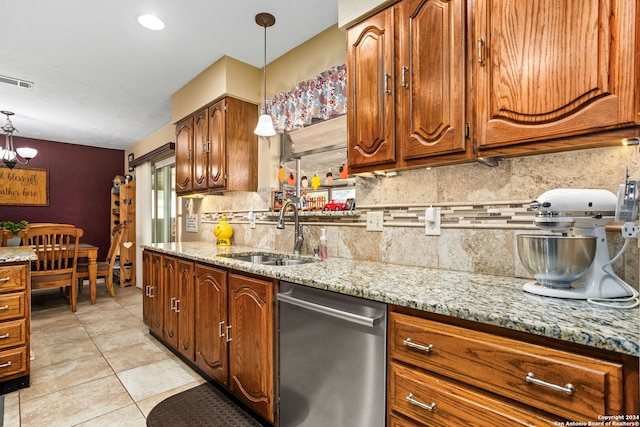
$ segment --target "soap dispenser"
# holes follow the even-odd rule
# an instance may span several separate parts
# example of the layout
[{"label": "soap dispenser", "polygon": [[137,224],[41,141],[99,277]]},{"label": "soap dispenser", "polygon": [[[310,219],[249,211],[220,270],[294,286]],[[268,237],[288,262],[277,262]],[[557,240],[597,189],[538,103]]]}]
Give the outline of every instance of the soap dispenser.
[{"label": "soap dispenser", "polygon": [[319,256],[322,260],[327,258],[327,246],[326,229],[322,228],[321,231],[322,235],[321,233],[319,248]]}]

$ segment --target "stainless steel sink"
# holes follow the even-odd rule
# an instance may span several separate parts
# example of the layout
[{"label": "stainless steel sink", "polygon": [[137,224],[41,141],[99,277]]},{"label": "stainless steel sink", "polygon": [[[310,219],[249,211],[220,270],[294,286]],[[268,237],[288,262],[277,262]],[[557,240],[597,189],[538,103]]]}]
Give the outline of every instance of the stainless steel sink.
[{"label": "stainless steel sink", "polygon": [[277,266],[287,266],[304,264],[314,262],[314,259],[306,259],[288,258],[283,256],[277,255],[253,254],[230,254],[221,256],[236,260],[264,265]]}]

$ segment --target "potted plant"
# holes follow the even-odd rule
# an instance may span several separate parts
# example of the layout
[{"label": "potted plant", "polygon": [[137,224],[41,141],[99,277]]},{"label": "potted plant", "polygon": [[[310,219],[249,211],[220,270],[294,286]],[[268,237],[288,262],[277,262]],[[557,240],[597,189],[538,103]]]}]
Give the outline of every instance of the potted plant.
[{"label": "potted plant", "polygon": [[13,238],[9,239],[7,244],[10,246],[18,246],[20,243],[20,239],[17,234],[28,225],[28,221],[22,220],[16,223],[10,221],[6,221],[0,222],[0,227],[13,233]]}]

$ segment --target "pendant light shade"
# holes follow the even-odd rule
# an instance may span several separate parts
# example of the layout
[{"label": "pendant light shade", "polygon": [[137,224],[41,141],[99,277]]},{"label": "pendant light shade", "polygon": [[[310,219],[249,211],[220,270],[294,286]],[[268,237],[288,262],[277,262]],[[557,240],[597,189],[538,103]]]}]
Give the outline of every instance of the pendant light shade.
[{"label": "pendant light shade", "polygon": [[264,69],[263,67],[264,75],[264,95],[265,99],[262,116],[260,115],[258,123],[254,131],[255,135],[266,137],[274,136],[276,133],[271,116],[267,114],[266,107],[266,50],[267,46],[266,35],[266,28],[275,24],[275,17],[268,13],[258,13],[255,18],[256,23],[264,28]]}]

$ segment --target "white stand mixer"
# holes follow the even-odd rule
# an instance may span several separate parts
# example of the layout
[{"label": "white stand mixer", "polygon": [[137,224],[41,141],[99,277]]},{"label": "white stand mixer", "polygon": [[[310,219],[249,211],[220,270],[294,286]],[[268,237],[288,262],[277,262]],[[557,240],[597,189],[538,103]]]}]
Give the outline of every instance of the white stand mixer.
[{"label": "white stand mixer", "polygon": [[[596,236],[596,253],[590,267],[581,278],[570,284],[555,284],[531,282],[524,285],[524,290],[534,294],[567,299],[605,299],[633,296],[631,288],[613,273],[609,273],[605,268],[611,264],[606,237],[605,226],[616,219],[616,211],[620,204],[619,197],[606,190],[594,189],[554,189],[544,193],[536,200],[531,203],[531,209],[539,211],[534,221],[540,229],[566,234],[571,230],[574,236]],[[636,207],[635,217],[637,217],[637,203],[633,203]]]}]

